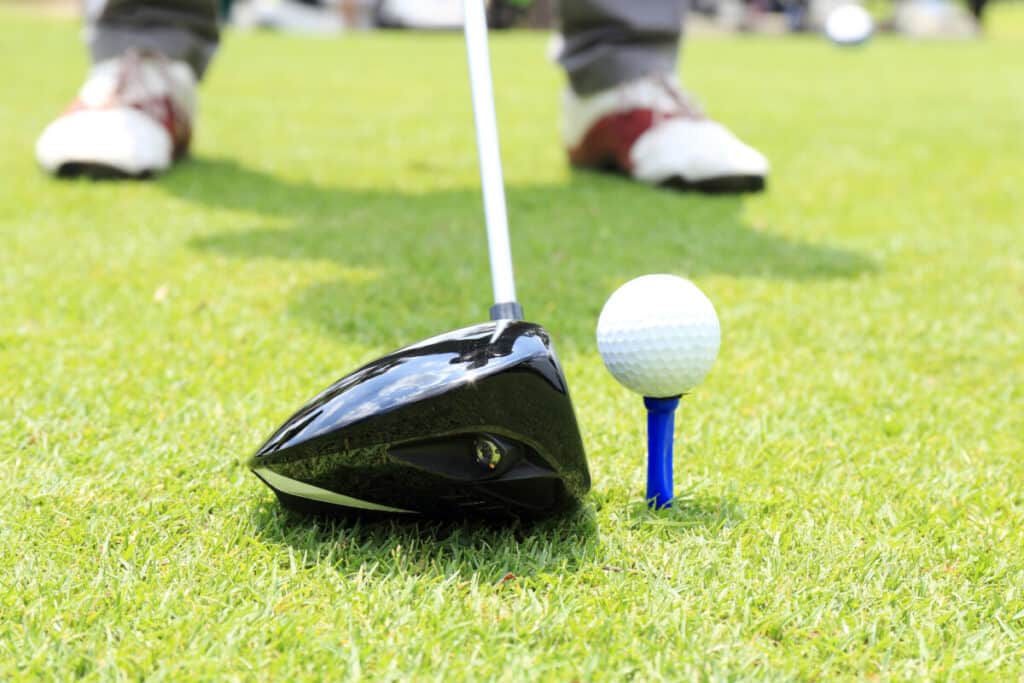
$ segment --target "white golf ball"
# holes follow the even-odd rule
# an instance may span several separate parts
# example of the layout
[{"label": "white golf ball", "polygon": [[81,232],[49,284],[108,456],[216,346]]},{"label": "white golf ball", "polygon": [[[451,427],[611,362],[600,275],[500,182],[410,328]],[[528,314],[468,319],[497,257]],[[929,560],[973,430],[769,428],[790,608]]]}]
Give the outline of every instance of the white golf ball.
[{"label": "white golf ball", "polygon": [[600,314],[597,329],[598,349],[607,368],[618,381],[631,390],[647,397],[665,398],[686,393],[699,384],[710,370],[717,356],[720,344],[720,326],[713,304],[691,281],[672,275],[656,274],[642,276],[627,282],[611,295]]},{"label": "white golf ball", "polygon": [[872,35],[874,28],[874,23],[870,14],[860,5],[851,3],[839,6],[828,14],[824,27],[825,34],[834,42],[841,45],[856,45],[864,42]]}]

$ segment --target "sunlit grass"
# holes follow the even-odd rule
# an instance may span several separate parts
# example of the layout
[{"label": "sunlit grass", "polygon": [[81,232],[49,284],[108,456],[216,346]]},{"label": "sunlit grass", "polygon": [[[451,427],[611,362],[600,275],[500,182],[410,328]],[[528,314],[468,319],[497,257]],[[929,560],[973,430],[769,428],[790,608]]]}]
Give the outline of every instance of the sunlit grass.
[{"label": "sunlit grass", "polygon": [[[1019,679],[1024,673],[1024,333],[1022,61],[1018,39],[916,44],[885,37],[851,52],[814,39],[697,39],[687,46],[683,77],[713,113],[771,156],[774,168],[768,193],[746,199],[682,196],[567,170],[557,136],[559,73],[544,60],[544,35],[497,35],[493,46],[519,289],[528,316],[551,330],[569,375],[595,483],[580,513],[534,527],[328,526],[285,514],[243,463],[275,426],[323,386],[385,350],[485,318],[489,287],[463,49],[458,35],[364,34],[331,41],[232,34],[205,87],[195,158],[153,183],[57,182],[40,174],[31,156],[35,136],[77,88],[86,66],[74,25],[1,13],[0,57],[8,75],[0,109],[0,473],[0,678],[204,680],[671,680],[761,678]],[[686,399],[677,424],[677,509],[657,515],[643,508],[642,404],[609,378],[596,352],[592,329],[606,295],[631,276],[660,271],[690,276],[714,299],[723,324],[722,356],[705,385]]]}]

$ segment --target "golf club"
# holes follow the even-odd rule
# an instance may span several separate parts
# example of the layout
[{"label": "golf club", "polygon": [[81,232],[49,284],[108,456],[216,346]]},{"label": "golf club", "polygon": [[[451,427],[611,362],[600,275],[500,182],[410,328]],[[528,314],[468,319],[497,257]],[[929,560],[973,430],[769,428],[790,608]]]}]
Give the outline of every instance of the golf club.
[{"label": "golf club", "polygon": [[540,517],[565,509],[589,490],[590,477],[568,386],[546,330],[524,320],[515,290],[489,60],[484,0],[465,0],[465,31],[495,303],[491,310],[491,321],[430,338],[374,361],[332,384],[287,420],[255,454],[248,465],[274,491],[284,506],[303,511],[367,515],[518,517]]}]

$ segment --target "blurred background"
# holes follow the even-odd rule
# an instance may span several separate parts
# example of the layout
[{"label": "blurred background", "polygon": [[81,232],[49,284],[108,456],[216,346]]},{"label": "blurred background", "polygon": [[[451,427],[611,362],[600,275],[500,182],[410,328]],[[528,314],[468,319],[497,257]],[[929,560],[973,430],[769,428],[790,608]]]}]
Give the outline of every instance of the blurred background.
[{"label": "blurred background", "polygon": [[[850,0],[692,0],[688,31],[695,32],[797,33],[822,31],[830,14],[841,5],[860,4],[873,17],[877,31],[897,33],[920,38],[966,39],[978,36],[984,31],[991,4],[1023,6],[1020,0]],[[220,0],[224,23],[238,27],[327,35],[350,30],[371,30],[375,28],[428,30],[452,30],[461,27],[461,0]],[[489,14],[492,28],[555,28],[557,0],[491,0]],[[79,11],[82,0],[0,0],[4,3],[34,7],[46,12],[71,14]]]}]

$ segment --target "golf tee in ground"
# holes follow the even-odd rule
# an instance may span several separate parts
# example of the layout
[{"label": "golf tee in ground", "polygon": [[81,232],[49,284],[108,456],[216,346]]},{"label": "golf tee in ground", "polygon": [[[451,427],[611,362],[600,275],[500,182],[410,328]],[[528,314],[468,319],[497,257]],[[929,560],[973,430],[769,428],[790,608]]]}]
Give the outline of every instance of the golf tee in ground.
[{"label": "golf tee in ground", "polygon": [[648,413],[647,419],[648,433],[648,462],[646,499],[651,509],[662,509],[670,507],[673,496],[673,454],[674,420],[675,411],[680,401],[680,397],[664,398],[643,397]]}]

